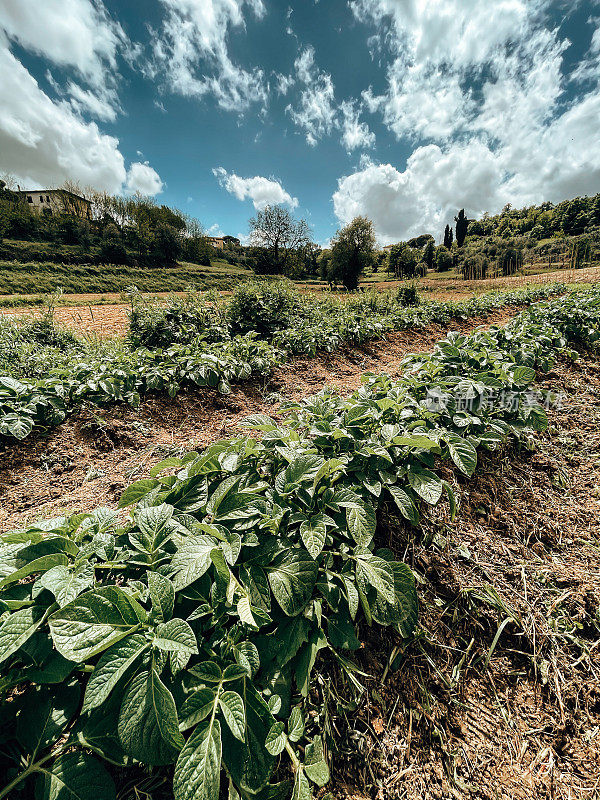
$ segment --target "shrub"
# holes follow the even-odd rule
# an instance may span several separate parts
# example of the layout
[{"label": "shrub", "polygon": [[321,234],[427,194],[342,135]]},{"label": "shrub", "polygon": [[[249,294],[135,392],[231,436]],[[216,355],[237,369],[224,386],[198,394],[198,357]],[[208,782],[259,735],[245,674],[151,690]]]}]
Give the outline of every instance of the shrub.
[{"label": "shrub", "polygon": [[400,287],[395,291],[395,299],[401,306],[406,307],[415,306],[419,305],[420,301],[416,285],[412,283],[408,285]]},{"label": "shrub", "polygon": [[117,240],[106,240],[101,244],[99,256],[101,261],[110,264],[127,264],[130,262],[125,248],[121,242]]},{"label": "shrub", "polygon": [[274,255],[273,251],[265,247],[252,247],[247,250],[248,264],[255,274],[260,275],[274,275],[281,274],[281,265]]},{"label": "shrub", "polygon": [[248,281],[238,286],[233,292],[228,310],[231,329],[232,334],[245,334],[253,330],[263,336],[271,336],[277,331],[289,326],[292,319],[301,312],[301,301],[292,284],[286,281],[263,282],[255,281]]},{"label": "shrub", "polygon": [[165,348],[177,343],[182,344],[190,344],[200,339],[209,342],[223,341],[229,338],[228,326],[220,314],[216,304],[208,304],[204,296],[191,292],[186,298],[171,297],[167,303],[155,300],[144,300],[135,291],[132,295],[132,306],[129,316],[129,342],[132,347]]},{"label": "shrub", "polygon": [[21,328],[21,333],[24,339],[32,341],[40,345],[45,345],[55,347],[66,347],[72,345],[77,345],[78,341],[74,334],[70,331],[57,327],[53,312],[49,311]]},{"label": "shrub", "polygon": [[436,250],[435,259],[435,268],[437,272],[443,272],[451,269],[453,264],[453,259],[448,249],[444,245],[440,245]]}]

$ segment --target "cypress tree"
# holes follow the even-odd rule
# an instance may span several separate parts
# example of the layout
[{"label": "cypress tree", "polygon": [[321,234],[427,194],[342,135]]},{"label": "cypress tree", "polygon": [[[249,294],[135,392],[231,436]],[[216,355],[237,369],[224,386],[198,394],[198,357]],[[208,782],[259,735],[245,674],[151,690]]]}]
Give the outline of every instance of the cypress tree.
[{"label": "cypress tree", "polygon": [[434,240],[430,239],[425,246],[423,253],[423,260],[427,265],[427,267],[431,269],[433,267],[435,255],[435,249]]},{"label": "cypress tree", "polygon": [[450,225],[446,225],[444,236],[444,246],[448,249],[450,249],[452,244],[453,238],[453,231]]},{"label": "cypress tree", "polygon": [[469,221],[466,217],[463,208],[459,213],[457,217],[455,217],[456,227],[456,240],[459,248],[462,246],[466,237]]}]

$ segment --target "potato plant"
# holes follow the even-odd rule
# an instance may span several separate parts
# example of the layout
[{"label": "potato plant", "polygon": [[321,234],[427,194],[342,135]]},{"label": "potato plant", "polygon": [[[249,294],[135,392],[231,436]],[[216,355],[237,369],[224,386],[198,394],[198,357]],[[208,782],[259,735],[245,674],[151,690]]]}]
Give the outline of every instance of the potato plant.
[{"label": "potato plant", "polygon": [[[131,349],[113,344],[72,347],[64,352],[56,347],[26,348],[19,333],[0,323],[0,368],[10,373],[0,379],[0,437],[22,440],[37,427],[51,427],[63,421],[68,413],[85,402],[100,405],[122,402],[137,405],[143,395],[151,391],[167,392],[174,397],[183,386],[210,387],[228,394],[232,383],[267,374],[294,354],[314,354],[318,351],[333,351],[345,343],[359,344],[368,340],[381,338],[391,331],[483,315],[501,307],[530,303],[556,293],[564,288],[557,285],[532,290],[486,295],[461,303],[428,303],[406,308],[392,296],[374,294],[344,302],[305,299],[301,314],[289,319],[287,326],[271,332],[266,340],[253,331],[237,337],[224,330],[222,317],[216,314],[213,326],[206,322],[210,315],[198,313],[201,320],[195,341],[176,341],[167,347],[138,347]],[[177,328],[179,337],[182,324],[192,338],[194,317],[186,305],[177,324],[172,318],[179,308],[174,306],[168,319],[160,316],[150,325],[149,340],[162,342],[170,329]],[[27,378],[24,372],[38,378]]]},{"label": "potato plant", "polygon": [[[509,437],[524,437],[546,426],[546,414],[527,397],[536,369],[546,369],[571,340],[593,345],[599,340],[600,294],[590,294],[526,311],[506,329],[446,338],[431,354],[407,359],[404,379],[367,375],[364,386],[347,400],[328,391],[288,407],[285,425],[259,414],[246,420],[248,430],[261,433],[217,442],[203,452],[165,460],[123,492],[119,505],[129,516],[108,509],[56,519],[0,535],[0,689],[2,694],[1,798],[114,800],[118,781],[138,764],[168,777],[175,800],[216,800],[228,781],[230,798],[307,798],[330,780],[324,733],[304,710],[320,694],[314,670],[336,669],[360,692],[360,669],[354,656],[365,625],[389,627],[408,640],[419,622],[413,572],[378,541],[377,511],[385,502],[411,525],[419,525],[419,505],[439,503],[446,494],[453,514],[457,503],[450,485],[439,476],[439,460],[447,460],[468,477],[476,470],[478,448],[495,448]],[[507,391],[517,400],[509,406],[485,402],[489,391]],[[471,402],[465,412],[458,402],[465,392]]]}]

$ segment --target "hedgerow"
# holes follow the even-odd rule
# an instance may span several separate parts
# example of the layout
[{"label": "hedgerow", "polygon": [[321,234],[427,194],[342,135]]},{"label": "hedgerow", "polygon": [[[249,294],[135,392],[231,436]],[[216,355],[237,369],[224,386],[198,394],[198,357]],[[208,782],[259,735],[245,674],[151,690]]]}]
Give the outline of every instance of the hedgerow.
[{"label": "hedgerow", "polygon": [[[359,648],[364,626],[376,624],[410,640],[418,623],[414,575],[379,539],[376,514],[383,504],[393,505],[409,524],[418,525],[420,504],[437,504],[445,493],[452,514],[457,503],[449,483],[439,476],[440,461],[448,461],[468,477],[476,470],[478,448],[493,449],[509,438],[524,438],[547,426],[546,412],[531,399],[535,369],[547,369],[572,341],[592,347],[600,341],[600,292],[530,307],[505,328],[447,337],[431,354],[409,357],[402,380],[367,374],[363,387],[347,400],[327,391],[284,408],[288,420],[281,424],[261,414],[247,419],[246,426],[262,436],[241,436],[216,443],[203,452],[165,460],[123,492],[119,506],[130,511],[126,521],[109,509],[54,520],[0,535],[0,689],[11,696],[3,705],[1,764],[7,783],[0,797],[24,797],[114,800],[116,783],[139,763],[172,781],[175,800],[218,800],[223,779],[229,781],[229,797],[307,799],[329,780],[328,748],[332,737],[305,711],[309,702],[326,704],[327,671],[337,670],[360,695],[363,672],[352,654]],[[511,403],[489,402],[498,393],[509,395]]]},{"label": "hedgerow", "polygon": [[[153,341],[164,341],[163,347],[129,347],[117,342],[73,342],[44,347],[26,338],[15,324],[0,322],[0,396],[0,436],[23,439],[37,426],[56,426],[83,401],[98,405],[121,402],[137,405],[148,391],[167,391],[172,397],[185,385],[215,388],[229,394],[233,382],[267,374],[292,355],[335,350],[345,343],[358,344],[385,336],[388,332],[437,323],[447,325],[453,320],[485,315],[498,308],[534,302],[563,290],[559,285],[510,293],[485,295],[460,303],[424,303],[410,308],[385,296],[378,300],[368,297],[346,302],[305,299],[298,316],[288,318],[289,325],[262,339],[253,330],[240,337],[224,327],[224,314],[213,307],[196,312],[184,307],[180,318],[157,315],[150,309],[150,324],[140,326]],[[182,340],[166,346],[172,336]]]}]

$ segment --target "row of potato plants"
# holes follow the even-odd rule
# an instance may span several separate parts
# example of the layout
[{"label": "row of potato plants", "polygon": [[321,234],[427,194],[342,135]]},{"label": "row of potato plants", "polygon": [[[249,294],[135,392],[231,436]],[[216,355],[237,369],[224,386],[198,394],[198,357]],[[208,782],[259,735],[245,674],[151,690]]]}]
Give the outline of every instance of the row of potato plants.
[{"label": "row of potato plants", "polygon": [[[305,713],[322,702],[322,676],[336,672],[361,692],[361,669],[356,655],[366,625],[389,627],[408,640],[418,624],[415,580],[410,568],[379,542],[377,512],[385,503],[409,524],[418,525],[421,504],[435,505],[446,495],[453,515],[457,501],[450,484],[438,474],[441,461],[450,462],[467,477],[475,472],[478,448],[493,449],[508,439],[527,437],[546,426],[546,413],[529,398],[537,369],[547,369],[572,341],[593,347],[600,339],[600,294],[589,294],[529,308],[505,328],[447,337],[429,354],[407,359],[405,376],[396,382],[385,376],[366,375],[363,387],[346,400],[328,391],[285,407],[283,424],[261,414],[245,420],[250,433],[215,443],[203,452],[164,460],[123,492],[120,512],[108,509],[56,519],[0,535],[0,690],[5,698],[0,708],[0,772],[6,780],[0,799],[36,796],[40,800],[113,800],[127,776],[140,777],[139,764],[170,782],[175,800],[217,800],[229,786],[229,800],[307,800],[330,779],[328,741],[316,715]],[[509,392],[517,401],[508,405],[488,403],[490,390]],[[466,412],[458,401],[466,395],[471,400]]]},{"label": "row of potato plants", "polygon": [[[452,319],[483,316],[498,308],[534,302],[565,289],[557,285],[508,293],[486,295],[460,303],[425,303],[410,309],[385,299],[366,298],[354,302],[354,309],[349,309],[347,303],[339,302],[335,313],[317,301],[309,302],[311,313],[264,339],[254,332],[224,340],[203,339],[162,348],[137,347],[132,350],[114,343],[84,348],[43,346],[27,349],[25,361],[15,356],[14,366],[0,377],[0,437],[23,440],[37,427],[52,427],[62,423],[68,414],[83,403],[102,405],[123,402],[136,406],[146,392],[161,391],[173,396],[184,386],[212,387],[225,394],[231,392],[231,384],[251,377],[268,375],[276,366],[296,354],[313,354],[319,350],[333,351],[345,343],[357,344],[370,339],[380,339],[391,331],[425,326],[434,323],[449,324]],[[35,379],[24,377],[23,371],[35,374]]]}]

